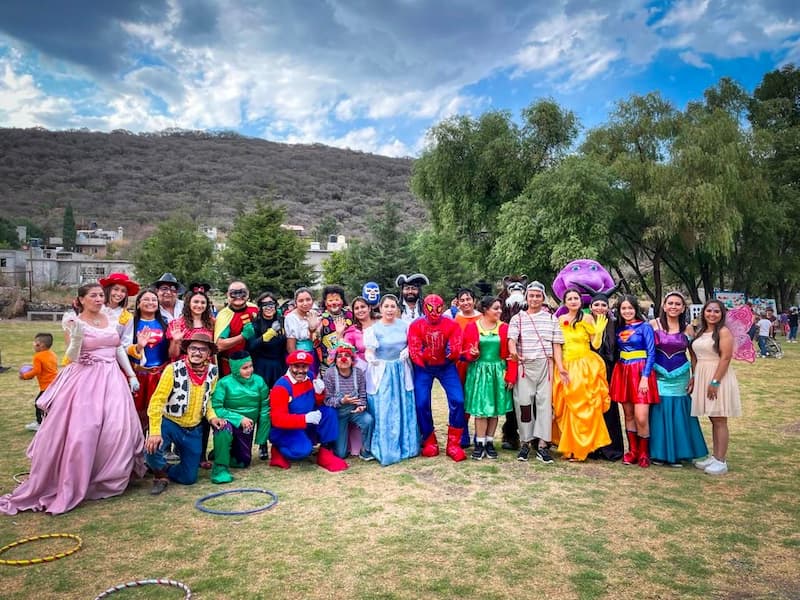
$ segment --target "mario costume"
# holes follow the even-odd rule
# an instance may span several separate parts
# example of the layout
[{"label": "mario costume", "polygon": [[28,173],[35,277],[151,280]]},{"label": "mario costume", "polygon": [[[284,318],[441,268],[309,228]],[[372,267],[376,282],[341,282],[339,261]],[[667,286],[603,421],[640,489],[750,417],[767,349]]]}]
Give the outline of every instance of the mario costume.
[{"label": "mario costume", "polygon": [[320,446],[316,463],[330,472],[344,471],[348,466],[344,460],[336,456],[333,450],[338,434],[338,415],[336,409],[324,405],[324,383],[319,379],[312,382],[308,377],[308,369],[313,363],[313,357],[310,352],[299,350],[291,353],[287,359],[289,370],[275,384],[270,393],[271,422],[272,426],[269,437],[273,447],[270,465],[285,469],[290,468],[290,460],[299,460],[307,457],[311,454],[314,443],[319,442]]},{"label": "mario costume", "polygon": [[462,345],[462,330],[452,319],[441,318],[445,307],[442,297],[433,294],[425,297],[422,304],[424,317],[416,320],[409,326],[408,339],[409,355],[414,365],[414,386],[418,424],[422,441],[421,455],[428,457],[436,456],[440,452],[435,434],[431,405],[431,392],[434,379],[438,379],[446,393],[449,409],[449,422],[446,452],[455,462],[465,460],[466,455],[460,444],[463,431],[466,427],[463,390],[455,363],[459,358]]}]

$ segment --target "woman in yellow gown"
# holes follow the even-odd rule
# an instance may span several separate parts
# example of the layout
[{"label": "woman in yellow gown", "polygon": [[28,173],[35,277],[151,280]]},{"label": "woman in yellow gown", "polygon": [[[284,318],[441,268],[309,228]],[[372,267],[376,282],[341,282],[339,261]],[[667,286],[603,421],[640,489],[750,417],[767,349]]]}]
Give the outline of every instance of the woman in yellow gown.
[{"label": "woman in yellow gown", "polygon": [[558,318],[564,337],[563,360],[568,376],[558,375],[554,378],[553,393],[554,415],[561,433],[557,450],[568,459],[582,461],[593,451],[611,443],[602,414],[609,408],[610,400],[605,365],[601,357],[590,350],[590,343],[600,345],[607,320],[600,314],[595,318],[582,312],[581,294],[577,289],[571,288],[564,293],[564,304],[569,312]]}]

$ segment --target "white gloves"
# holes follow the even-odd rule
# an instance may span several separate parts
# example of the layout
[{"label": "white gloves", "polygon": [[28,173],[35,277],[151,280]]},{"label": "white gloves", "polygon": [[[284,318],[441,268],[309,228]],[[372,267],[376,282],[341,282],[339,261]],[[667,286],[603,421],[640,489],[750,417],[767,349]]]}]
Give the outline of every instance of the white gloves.
[{"label": "white gloves", "polygon": [[140,385],[136,377],[124,347],[119,345],[116,349],[116,360],[128,379],[130,389],[134,394],[139,391]]},{"label": "white gloves", "polygon": [[280,321],[276,320],[272,322],[271,328],[276,334],[281,332],[281,326]]},{"label": "white gloves", "polygon": [[83,324],[77,318],[67,323],[65,328],[70,336],[70,342],[65,352],[66,358],[71,362],[77,362],[80,354],[84,332]]},{"label": "white gloves", "polygon": [[320,410],[309,411],[305,416],[305,420],[307,424],[312,424],[317,425],[320,423],[322,414]]},{"label": "white gloves", "polygon": [[399,355],[399,360],[403,361],[408,360],[409,356],[409,352],[407,347],[402,349]]},{"label": "white gloves", "polygon": [[325,385],[323,380],[319,378],[315,378],[313,381],[313,385],[315,393],[320,394],[324,392],[325,390]]}]

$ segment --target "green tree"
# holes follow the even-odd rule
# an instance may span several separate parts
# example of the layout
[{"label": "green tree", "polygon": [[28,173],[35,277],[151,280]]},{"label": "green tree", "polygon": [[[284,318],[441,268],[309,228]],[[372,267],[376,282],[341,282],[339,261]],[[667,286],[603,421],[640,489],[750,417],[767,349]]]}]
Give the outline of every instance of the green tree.
[{"label": "green tree", "polygon": [[[652,191],[655,169],[669,160],[669,148],[678,131],[680,115],[673,106],[657,93],[650,93],[644,96],[633,95],[626,100],[618,102],[607,123],[589,132],[581,148],[581,152],[609,167],[616,178],[618,187],[626,192],[629,199],[626,210],[621,213],[614,242],[618,245],[620,259],[635,275],[644,292],[653,300],[660,299],[663,289],[662,267],[668,254],[665,242],[653,227],[651,217],[641,206],[642,197]],[[648,267],[652,274],[652,286],[648,275]]]},{"label": "green tree", "polygon": [[370,265],[366,264],[371,250],[360,240],[351,238],[346,249],[333,252],[330,257],[323,262],[323,280],[325,284],[337,284],[344,287],[349,300],[356,296],[361,294],[363,284],[371,280]]},{"label": "green tree", "polygon": [[185,216],[175,215],[166,221],[161,223],[154,234],[147,238],[133,255],[133,261],[138,279],[145,283],[154,281],[165,272],[171,272],[184,284],[196,279],[219,283],[214,276],[212,265],[214,250],[214,243],[198,231],[192,221]]},{"label": "green tree", "polygon": [[548,279],[567,263],[578,258],[591,258],[607,264],[616,253],[611,241],[612,233],[619,214],[624,193],[615,187],[615,180],[609,169],[586,157],[569,157],[557,166],[534,177],[517,200],[504,206],[498,220],[499,235],[491,254],[490,263],[495,272],[535,274],[537,278]]},{"label": "green tree", "polygon": [[793,303],[800,279],[800,151],[800,70],[790,64],[780,69],[767,73],[755,90],[748,115],[761,150],[760,157],[770,189],[770,200],[759,209],[768,216],[773,238],[767,262],[761,262],[757,271],[765,290],[770,289],[783,309]]},{"label": "green tree", "polygon": [[522,110],[522,126],[513,122],[508,111],[493,111],[485,113],[477,119],[467,116],[457,116],[444,120],[428,131],[429,146],[415,163],[411,180],[411,189],[429,208],[435,232],[452,231],[472,243],[472,257],[483,271],[495,235],[497,215],[502,205],[518,196],[533,176],[556,163],[572,145],[578,130],[577,120],[572,112],[564,110],[551,100],[541,100]]},{"label": "green tree", "polygon": [[316,242],[326,243],[331,235],[336,235],[340,229],[335,218],[329,215],[325,215],[319,222],[313,230],[313,235]]},{"label": "green tree", "polygon": [[68,204],[65,210],[63,221],[62,236],[63,247],[67,250],[71,251],[75,249],[76,237],[76,228],[72,205]]},{"label": "green tree", "polygon": [[418,271],[424,273],[429,279],[431,283],[424,292],[440,294],[445,300],[450,300],[460,287],[473,287],[475,282],[482,279],[491,279],[488,275],[480,271],[478,265],[472,258],[474,247],[470,242],[451,231],[437,232],[431,228],[425,228],[411,238],[409,250]]},{"label": "green tree", "polygon": [[296,288],[312,284],[313,278],[310,266],[305,263],[307,244],[292,231],[281,227],[285,217],[283,209],[267,205],[259,201],[252,212],[245,213],[238,216],[228,237],[223,259],[228,280],[243,280],[254,293],[268,290],[284,296],[291,296]]},{"label": "green tree", "polygon": [[18,248],[20,245],[15,225],[10,221],[4,218],[0,217],[0,248]]},{"label": "green tree", "polygon": [[723,109],[706,106],[689,106],[682,120],[679,132],[671,146],[669,163],[655,166],[653,170],[653,184],[649,192],[641,195],[638,201],[651,222],[645,236],[667,249],[663,258],[674,273],[687,283],[694,300],[698,301],[697,286],[692,284],[696,272],[705,290],[709,291],[716,287],[725,287],[724,267],[734,255],[743,224],[743,214],[751,207],[761,205],[767,197],[767,189],[754,161],[751,145],[735,116]]},{"label": "green tree", "polygon": [[398,205],[392,201],[385,201],[377,217],[370,219],[368,239],[362,241],[356,240],[350,241],[347,249],[335,253],[324,263],[323,270],[325,283],[343,285],[349,294],[360,293],[362,285],[368,281],[375,281],[381,288],[382,292],[396,291],[394,282],[399,273],[415,272],[418,268],[410,249],[410,235],[397,229],[400,215]]}]

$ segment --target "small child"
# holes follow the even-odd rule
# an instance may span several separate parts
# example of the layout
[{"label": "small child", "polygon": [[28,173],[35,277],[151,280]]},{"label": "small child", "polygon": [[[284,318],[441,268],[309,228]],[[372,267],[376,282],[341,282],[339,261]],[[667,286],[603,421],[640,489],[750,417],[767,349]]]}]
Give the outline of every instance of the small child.
[{"label": "small child", "polygon": [[[32,361],[32,368],[26,372],[20,371],[19,379],[28,380],[37,378],[40,390],[34,403],[50,385],[56,377],[58,368],[58,358],[52,350],[53,336],[49,333],[37,333],[34,338],[33,343],[34,355]],[[42,421],[45,413],[36,405],[36,420],[26,425],[24,429],[37,432]]]},{"label": "small child", "polygon": [[231,374],[219,379],[211,399],[211,404],[218,418],[225,420],[225,425],[214,431],[214,461],[211,477],[212,483],[221,484],[235,480],[228,469],[232,466],[245,467],[250,465],[253,440],[260,446],[267,444],[270,428],[269,389],[261,376],[254,373],[253,363],[249,354],[243,350],[228,355]]},{"label": "small child", "polygon": [[374,457],[371,452],[371,444],[374,427],[374,419],[367,410],[366,389],[366,377],[364,371],[354,365],[356,347],[340,341],[333,349],[335,368],[327,369],[324,378],[326,392],[325,405],[337,409],[338,425],[338,434],[335,449],[336,456],[343,458],[347,457],[348,429],[351,422],[360,429],[362,437],[362,446],[358,456],[365,461],[373,461]]}]

